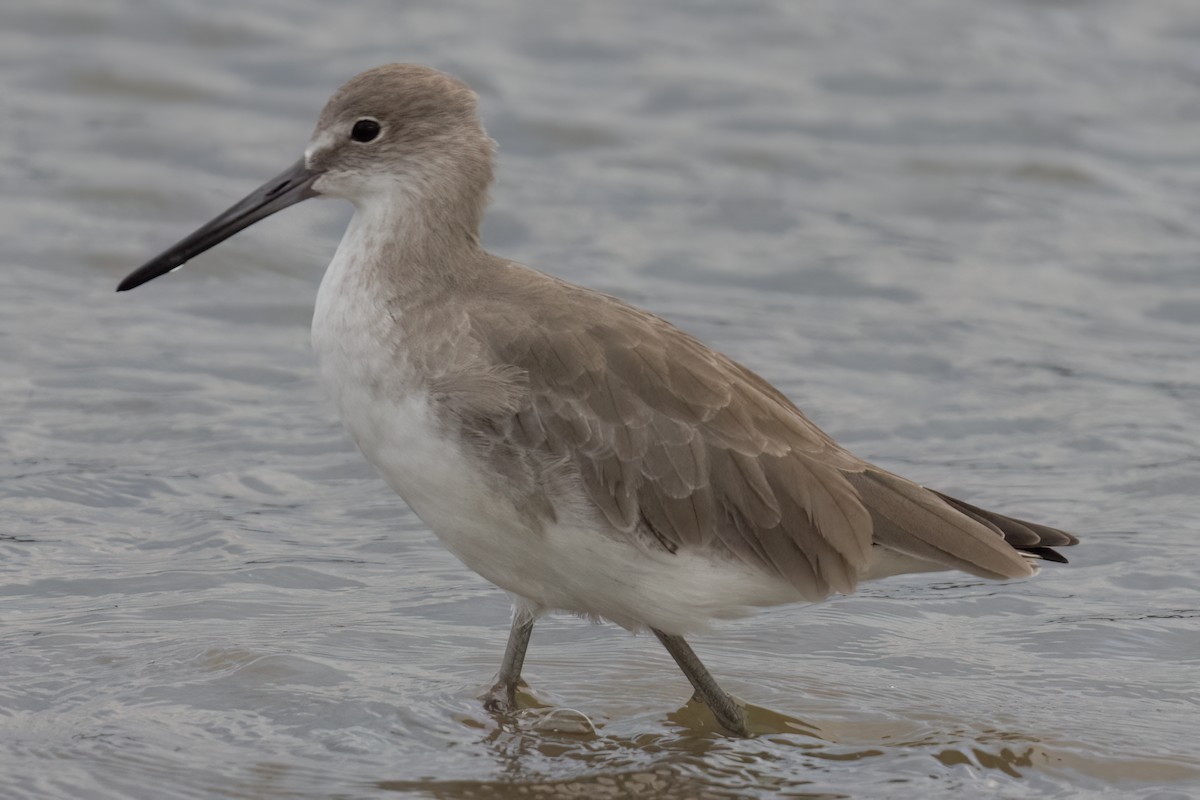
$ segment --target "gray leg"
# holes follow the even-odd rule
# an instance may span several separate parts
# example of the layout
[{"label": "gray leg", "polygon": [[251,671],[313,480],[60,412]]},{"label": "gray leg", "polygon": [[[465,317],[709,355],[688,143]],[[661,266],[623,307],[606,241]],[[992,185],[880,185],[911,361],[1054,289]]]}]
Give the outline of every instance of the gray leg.
[{"label": "gray leg", "polygon": [[720,688],[683,637],[666,634],[656,629],[651,629],[674,659],[694,688],[695,694],[712,712],[720,725],[738,736],[749,736],[744,711],[740,704],[730,695]]},{"label": "gray leg", "polygon": [[519,611],[515,613],[498,679],[486,697],[484,705],[487,710],[500,713],[508,713],[514,710],[516,690],[521,682],[520,675],[535,620],[533,615]]}]

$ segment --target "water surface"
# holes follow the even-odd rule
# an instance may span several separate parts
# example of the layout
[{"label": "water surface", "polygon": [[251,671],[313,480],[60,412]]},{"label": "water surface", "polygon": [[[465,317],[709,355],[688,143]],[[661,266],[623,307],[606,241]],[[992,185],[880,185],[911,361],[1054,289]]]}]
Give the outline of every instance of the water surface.
[{"label": "water surface", "polygon": [[[1200,9],[1192,2],[896,2],[604,3],[177,2],[8,0],[0,12],[0,594],[0,774],[12,798],[597,797],[1185,797],[1200,794],[1197,675],[1200,671],[1200,363],[1200,67]],[[897,577],[815,607],[774,609],[693,642],[728,689],[754,703],[765,734],[744,742],[721,737],[686,700],[686,683],[654,641],[566,617],[538,625],[525,669],[538,703],[581,709],[598,725],[594,737],[497,726],[475,699],[496,673],[507,630],[508,599],[453,560],[354,452],[315,384],[307,340],[313,293],[349,212],[336,202],[309,203],[263,223],[171,277],[124,296],[111,291],[123,274],[296,158],[328,93],[358,70],[391,60],[426,61],[474,84],[501,158],[485,239],[493,251],[648,306],[761,371],[860,456],[963,498],[1080,532],[1085,543],[1031,581],[993,584],[954,574]]]}]

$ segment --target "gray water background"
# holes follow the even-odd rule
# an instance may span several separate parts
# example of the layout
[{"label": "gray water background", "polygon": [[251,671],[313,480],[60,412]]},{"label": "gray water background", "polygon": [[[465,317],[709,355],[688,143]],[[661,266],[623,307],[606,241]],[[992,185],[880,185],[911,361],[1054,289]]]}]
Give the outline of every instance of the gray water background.
[{"label": "gray water background", "polygon": [[[708,797],[1200,797],[1200,511],[1200,6],[1191,0],[892,0],[717,3],[425,2],[5,0],[0,20],[0,779],[9,798]],[[718,736],[686,700],[686,684],[655,641],[566,617],[537,628],[525,671],[539,702],[581,709],[599,726],[593,737],[497,726],[475,699],[498,667],[508,626],[508,599],[455,561],[353,451],[314,381],[307,331],[315,287],[350,212],[338,202],[311,202],[262,223],[176,274],[126,296],[112,293],[118,278],[298,157],[327,94],[358,70],[395,59],[433,63],[475,85],[501,160],[484,239],[493,251],[648,306],[763,373],[854,452],[930,486],[1081,533],[1083,543],[1031,581],[994,584],[955,574],[897,577],[819,606],[776,608],[693,642],[729,690],[780,715],[776,732],[745,741]]]}]

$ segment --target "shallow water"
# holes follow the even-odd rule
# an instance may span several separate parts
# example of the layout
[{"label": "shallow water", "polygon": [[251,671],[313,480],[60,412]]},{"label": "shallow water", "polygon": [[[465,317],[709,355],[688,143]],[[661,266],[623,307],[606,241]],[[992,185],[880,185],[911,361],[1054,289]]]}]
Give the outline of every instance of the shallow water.
[{"label": "shallow water", "polygon": [[[4,273],[0,307],[0,768],[6,797],[102,798],[501,797],[1183,797],[1199,795],[1200,513],[1200,236],[1200,10],[1192,0],[962,3],[955,0],[718,4],[409,3],[235,2],[144,4],[129,0],[8,0],[0,12],[0,252]],[[502,158],[485,240],[494,251],[651,307],[764,373],[857,454],[966,499],[1078,531],[1085,542],[1033,580],[996,585],[953,574],[897,577],[816,607],[774,609],[693,642],[726,687],[753,703],[760,736],[743,742],[716,735],[657,642],[565,617],[540,623],[526,665],[532,704],[580,709],[598,726],[594,736],[495,725],[475,698],[496,672],[507,631],[508,600],[451,558],[354,452],[315,385],[307,339],[313,292],[349,212],[336,203],[310,203],[258,225],[176,275],[124,296],[111,292],[120,276],[296,158],[328,93],[357,70],[394,59],[432,62],[476,85]]]}]

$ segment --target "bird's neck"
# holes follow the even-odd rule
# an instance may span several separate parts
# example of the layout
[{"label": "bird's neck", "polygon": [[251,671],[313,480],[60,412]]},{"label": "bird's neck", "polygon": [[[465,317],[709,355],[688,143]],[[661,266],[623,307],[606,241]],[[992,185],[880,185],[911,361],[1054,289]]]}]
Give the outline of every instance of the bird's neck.
[{"label": "bird's neck", "polygon": [[421,298],[444,291],[464,279],[481,254],[478,232],[481,209],[472,204],[430,200],[398,186],[394,191],[372,195],[355,203],[355,210],[333,264],[346,272],[345,279],[366,282],[392,302]]},{"label": "bird's neck", "polygon": [[[399,195],[385,200],[376,196],[355,204],[355,212],[319,287],[314,311],[312,338],[322,377],[341,404],[346,387],[380,385],[380,376],[393,375],[396,381],[419,384],[423,349],[438,341],[437,332],[451,312],[456,292],[488,266],[488,259],[480,247],[473,227],[441,217],[439,211]],[[387,385],[398,393],[405,387],[393,383]]]}]

